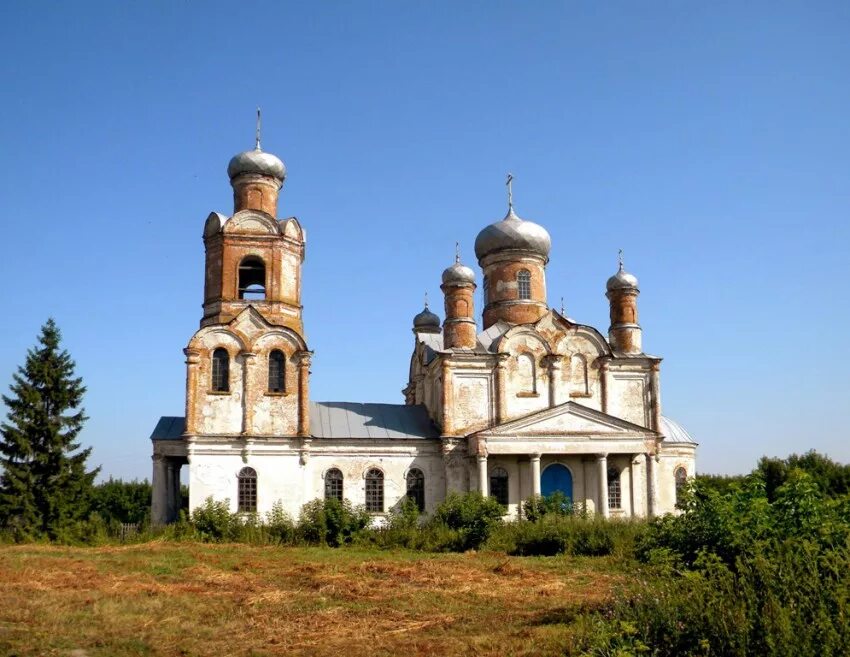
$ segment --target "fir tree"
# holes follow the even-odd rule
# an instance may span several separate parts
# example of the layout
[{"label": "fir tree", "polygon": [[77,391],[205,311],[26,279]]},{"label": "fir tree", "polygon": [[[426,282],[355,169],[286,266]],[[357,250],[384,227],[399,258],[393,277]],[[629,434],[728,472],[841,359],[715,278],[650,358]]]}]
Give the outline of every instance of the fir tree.
[{"label": "fir tree", "polygon": [[41,536],[58,538],[77,520],[86,514],[94,478],[99,470],[86,471],[86,462],[92,448],[80,450],[80,444],[76,440],[87,418],[81,405],[85,389],[82,379],[74,376],[75,363],[66,351],[60,348],[60,331],[51,317],[43,327],[36,346],[28,350],[25,363],[13,376],[10,396],[1,396],[7,408],[7,423],[0,424],[0,460],[3,470],[0,480],[0,527],[9,531],[19,540]]}]

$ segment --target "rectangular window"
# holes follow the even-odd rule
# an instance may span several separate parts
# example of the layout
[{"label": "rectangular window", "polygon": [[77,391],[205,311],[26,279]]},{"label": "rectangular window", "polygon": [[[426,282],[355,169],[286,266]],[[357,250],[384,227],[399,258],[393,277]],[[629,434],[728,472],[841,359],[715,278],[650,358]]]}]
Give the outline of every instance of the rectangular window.
[{"label": "rectangular window", "polygon": [[622,506],[622,501],[620,477],[619,471],[615,469],[609,469],[607,473],[608,503],[608,509],[620,509]]},{"label": "rectangular window", "polygon": [[256,477],[244,477],[240,476],[238,487],[238,512],[256,512],[257,508],[257,481]]}]

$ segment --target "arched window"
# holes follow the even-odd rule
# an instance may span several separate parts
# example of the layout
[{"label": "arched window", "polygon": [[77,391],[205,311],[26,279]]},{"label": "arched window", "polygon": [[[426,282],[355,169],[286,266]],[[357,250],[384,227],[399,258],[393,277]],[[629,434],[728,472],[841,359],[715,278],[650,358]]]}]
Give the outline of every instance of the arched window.
[{"label": "arched window", "polygon": [[508,473],[504,468],[496,467],[490,472],[489,483],[490,496],[495,498],[498,503],[504,506],[508,505],[509,498],[508,493]]},{"label": "arched window", "polygon": [[218,348],[214,350],[212,358],[212,366],[211,387],[214,392],[229,392],[229,354],[227,350],[223,348]]},{"label": "arched window", "polygon": [[536,393],[536,369],[534,355],[527,353],[522,353],[517,355],[517,377],[521,393]]},{"label": "arched window", "polygon": [[242,260],[239,266],[238,277],[238,295],[240,299],[259,300],[265,299],[266,282],[265,269],[265,265],[262,259],[256,256],[248,256]]},{"label": "arched window", "polygon": [[343,474],[338,468],[332,468],[325,473],[325,499],[335,499],[341,501],[343,500]]},{"label": "arched window", "polygon": [[366,473],[365,498],[366,512],[381,513],[384,511],[384,475],[382,471],[376,468],[372,468]]},{"label": "arched window", "polygon": [[682,492],[687,483],[687,472],[685,468],[680,466],[674,472],[675,486],[676,502],[677,506],[681,501]]},{"label": "arched window", "polygon": [[527,270],[520,270],[517,275],[517,279],[518,299],[531,299],[531,273]]},{"label": "arched window", "polygon": [[615,468],[609,468],[607,472],[608,508],[611,509],[622,509],[622,496],[620,476],[620,472]]},{"label": "arched window", "polygon": [[484,275],[483,278],[482,288],[483,300],[483,306],[487,305],[489,298],[489,280],[488,276]]},{"label": "arched window", "polygon": [[281,350],[275,349],[269,354],[268,369],[268,392],[284,392],[285,388],[285,357]]},{"label": "arched window", "polygon": [[413,468],[408,472],[406,480],[407,488],[407,497],[412,500],[416,505],[420,513],[425,511],[425,507],[424,473],[418,468]]},{"label": "arched window", "polygon": [[245,467],[240,470],[238,477],[238,512],[256,512],[257,508],[257,473],[253,468]]}]

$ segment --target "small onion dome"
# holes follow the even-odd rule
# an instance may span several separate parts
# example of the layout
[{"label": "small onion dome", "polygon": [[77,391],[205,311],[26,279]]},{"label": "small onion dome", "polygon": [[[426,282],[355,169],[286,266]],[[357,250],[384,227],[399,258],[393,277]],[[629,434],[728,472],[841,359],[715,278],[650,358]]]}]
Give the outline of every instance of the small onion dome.
[{"label": "small onion dome", "polygon": [[443,271],[442,276],[442,283],[446,285],[454,285],[473,284],[475,279],[474,271],[470,268],[462,264],[458,261]]},{"label": "small onion dome", "polygon": [[632,274],[625,271],[621,262],[617,273],[609,278],[606,285],[607,290],[609,291],[628,289],[638,289],[638,279]]},{"label": "small onion dome", "polygon": [[475,252],[479,261],[487,255],[495,252],[507,250],[517,250],[528,251],[547,259],[551,246],[551,238],[545,228],[533,222],[524,220],[517,216],[511,206],[505,218],[484,228],[478,235],[475,242]]},{"label": "small onion dome", "polygon": [[230,160],[227,171],[231,180],[242,174],[254,174],[273,177],[282,182],[286,174],[285,164],[273,154],[264,152],[258,147],[253,150],[240,153],[236,155]]},{"label": "small onion dome", "polygon": [[439,317],[430,311],[427,304],[422,311],[413,317],[413,329],[419,331],[439,331],[441,323]]}]

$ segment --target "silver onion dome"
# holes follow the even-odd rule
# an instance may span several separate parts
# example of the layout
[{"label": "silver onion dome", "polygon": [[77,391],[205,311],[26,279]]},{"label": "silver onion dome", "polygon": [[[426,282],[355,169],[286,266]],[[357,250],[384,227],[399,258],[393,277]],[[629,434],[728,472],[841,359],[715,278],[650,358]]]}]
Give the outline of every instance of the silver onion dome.
[{"label": "silver onion dome", "polygon": [[475,252],[479,261],[487,255],[495,252],[509,250],[518,250],[530,252],[547,259],[551,248],[551,238],[545,228],[533,222],[524,220],[517,216],[511,206],[508,214],[500,221],[487,226],[478,235],[475,242]]},{"label": "silver onion dome", "polygon": [[455,262],[454,264],[444,270],[442,274],[442,283],[446,285],[457,285],[474,283],[475,277],[474,271],[470,268],[464,265],[459,262]]},{"label": "silver onion dome", "polygon": [[262,151],[259,146],[253,150],[240,153],[236,155],[230,160],[227,171],[231,180],[242,174],[254,174],[273,177],[283,182],[286,175],[286,168],[283,162],[273,154]]},{"label": "silver onion dome", "polygon": [[424,308],[421,312],[414,316],[413,321],[413,326],[414,330],[434,331],[439,331],[441,323],[440,319],[437,315],[430,311],[426,303]]},{"label": "silver onion dome", "polygon": [[638,279],[632,274],[624,270],[622,261],[621,262],[617,273],[609,278],[606,285],[606,289],[610,291],[628,289],[638,289]]}]

